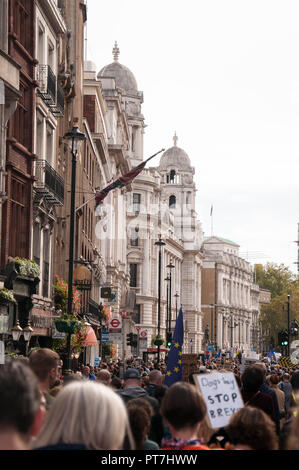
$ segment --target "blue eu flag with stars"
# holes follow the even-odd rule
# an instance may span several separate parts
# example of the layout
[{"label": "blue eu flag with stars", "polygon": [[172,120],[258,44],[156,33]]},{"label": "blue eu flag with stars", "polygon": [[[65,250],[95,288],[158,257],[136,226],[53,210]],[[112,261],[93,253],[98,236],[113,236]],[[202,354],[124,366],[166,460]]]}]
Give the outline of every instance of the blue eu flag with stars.
[{"label": "blue eu flag with stars", "polygon": [[184,332],[183,318],[182,305],[177,318],[171,346],[169,353],[167,364],[167,369],[164,384],[169,387],[174,383],[182,380],[182,351]]}]

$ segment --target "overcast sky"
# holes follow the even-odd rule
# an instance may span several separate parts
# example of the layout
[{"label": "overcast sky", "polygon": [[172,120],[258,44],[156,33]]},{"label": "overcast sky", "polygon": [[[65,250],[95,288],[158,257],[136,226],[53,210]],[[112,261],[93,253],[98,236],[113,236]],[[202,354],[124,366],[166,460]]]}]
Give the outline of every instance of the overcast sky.
[{"label": "overcast sky", "polygon": [[[87,30],[87,59],[95,62],[98,70],[113,61],[112,50],[116,40],[120,50],[119,62],[128,67],[135,75],[139,90],[144,92],[143,112],[147,126],[144,141],[144,159],[162,148],[172,147],[174,131],[179,136],[177,145],[187,152],[195,169],[195,180],[197,187],[197,212],[206,236],[212,235],[210,211],[213,204],[213,234],[232,240],[240,245],[240,254],[252,263],[281,262],[296,272],[298,228],[299,130],[299,0],[157,0],[87,0],[88,11]],[[155,158],[153,166],[158,165],[159,157]]]}]

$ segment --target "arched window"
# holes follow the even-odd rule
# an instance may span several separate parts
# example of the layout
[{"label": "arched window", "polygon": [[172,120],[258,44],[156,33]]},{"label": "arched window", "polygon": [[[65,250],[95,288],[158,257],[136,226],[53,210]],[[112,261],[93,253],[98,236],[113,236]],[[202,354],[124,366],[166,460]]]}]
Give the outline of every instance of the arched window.
[{"label": "arched window", "polygon": [[173,194],[171,197],[170,195],[169,202],[169,208],[171,209],[175,209],[176,207],[176,198]]},{"label": "arched window", "polygon": [[171,184],[175,183],[175,180],[176,174],[175,170],[171,170],[170,173],[170,183],[173,183]]}]

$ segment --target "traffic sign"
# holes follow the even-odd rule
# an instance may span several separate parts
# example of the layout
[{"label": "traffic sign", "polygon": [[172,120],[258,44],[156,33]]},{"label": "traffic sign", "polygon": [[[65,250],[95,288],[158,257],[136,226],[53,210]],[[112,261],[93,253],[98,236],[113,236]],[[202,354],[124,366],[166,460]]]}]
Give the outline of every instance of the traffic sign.
[{"label": "traffic sign", "polygon": [[120,313],[121,317],[124,319],[128,317],[128,312],[125,310],[121,310]]},{"label": "traffic sign", "polygon": [[101,335],[101,341],[104,342],[109,342],[110,338],[109,336],[109,332],[102,332]]},{"label": "traffic sign", "polygon": [[115,317],[111,319],[110,318],[108,325],[109,323],[109,329],[116,330],[120,330],[122,327],[122,320]]},{"label": "traffic sign", "polygon": [[140,338],[145,339],[147,338],[147,331],[145,330],[141,331],[139,333]]},{"label": "traffic sign", "polygon": [[141,331],[142,325],[137,325],[139,324],[135,325],[135,327],[138,333],[139,333],[140,329]]}]

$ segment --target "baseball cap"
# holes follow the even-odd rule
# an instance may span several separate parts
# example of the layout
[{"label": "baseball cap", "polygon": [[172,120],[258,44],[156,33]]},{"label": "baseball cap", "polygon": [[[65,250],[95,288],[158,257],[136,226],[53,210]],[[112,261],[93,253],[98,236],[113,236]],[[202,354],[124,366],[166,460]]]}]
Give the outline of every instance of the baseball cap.
[{"label": "baseball cap", "polygon": [[125,380],[132,379],[140,379],[141,377],[141,376],[138,370],[133,368],[130,368],[126,370],[124,378]]}]

